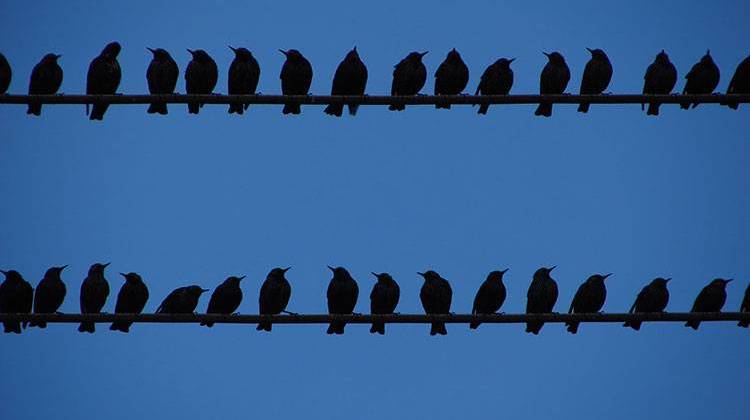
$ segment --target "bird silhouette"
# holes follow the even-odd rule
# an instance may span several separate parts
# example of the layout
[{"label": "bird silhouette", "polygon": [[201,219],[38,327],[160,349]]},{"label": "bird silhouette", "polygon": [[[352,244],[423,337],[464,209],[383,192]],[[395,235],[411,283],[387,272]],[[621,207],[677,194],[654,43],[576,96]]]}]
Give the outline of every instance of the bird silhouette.
[{"label": "bird silhouette", "polygon": [[[152,53],[153,57],[147,69],[146,76],[150,94],[173,94],[176,86],[179,75],[179,70],[176,62],[166,50],[160,48],[156,49],[148,48],[146,49]],[[146,112],[152,114],[157,113],[163,115],[168,115],[168,110],[166,102],[157,101],[150,104]]]},{"label": "bird silhouette", "polygon": [[[230,49],[236,54],[230,66],[228,76],[228,93],[231,95],[250,95],[255,94],[260,75],[260,68],[258,62],[250,51],[245,48],[236,48],[229,46]],[[228,113],[242,115],[249,106],[249,103],[231,103],[229,107]]]},{"label": "bird silhouette", "polygon": [[[280,75],[282,91],[282,95],[308,95],[313,76],[313,70],[310,62],[297,50],[292,49],[288,50],[278,50],[287,57],[282,67]],[[299,103],[286,103],[283,109],[283,114],[301,114],[301,107]]]},{"label": "bird silhouette", "polygon": [[[33,298],[33,288],[28,282],[24,280],[20,273],[14,270],[4,271],[0,270],[0,273],[4,274],[5,279],[0,286],[0,313],[31,313]],[[21,334],[21,323],[18,321],[4,321],[4,332]],[[24,322],[24,329],[27,323]]]},{"label": "bird silhouette", "polygon": [[[685,77],[686,83],[682,94],[708,94],[712,93],[719,83],[720,77],[720,72],[718,66],[714,63],[709,49],[699,62],[694,65]],[[690,109],[690,102],[682,102],[680,105],[682,109]],[[693,109],[699,104],[697,102],[692,104]]]},{"label": "bird silhouette", "polygon": [[[43,278],[36,287],[34,298],[34,313],[55,313],[59,309],[63,302],[66,295],[66,286],[61,278],[61,274],[67,265],[56,267],[52,267],[48,269]],[[45,321],[30,321],[30,327],[46,328],[47,324]]]},{"label": "bird silhouette", "polygon": [[[121,287],[116,300],[115,313],[119,314],[123,313],[128,314],[141,314],[149,297],[149,290],[139,274],[131,272],[119,274],[124,277],[125,281]],[[128,333],[132,322],[128,321],[115,321],[110,326],[110,330]]]},{"label": "bird silhouette", "polygon": [[[691,310],[691,312],[703,313],[704,312],[720,312],[724,305],[727,297],[726,290],[726,285],[733,280],[731,279],[727,280],[718,278],[712,281],[709,285],[705,286],[696,298]],[[685,326],[691,327],[695,330],[699,329],[700,321],[695,320],[686,322]]]},{"label": "bird silhouette", "polygon": [[[447,55],[445,59],[439,66],[435,74],[435,82],[434,91],[435,95],[458,95],[464,90],[468,83],[469,77],[469,70],[457,50],[454,47]],[[451,109],[450,103],[438,103],[434,106],[438,109]]]},{"label": "bird silhouette", "polygon": [[12,77],[12,70],[10,65],[8,61],[4,55],[0,52],[0,94],[5,94],[7,91],[11,81]]},{"label": "bird silhouette", "polygon": [[[260,315],[276,315],[286,310],[291,294],[291,285],[285,277],[285,273],[292,267],[282,268],[277,267],[271,270],[268,274],[260,290],[259,299],[259,311]],[[256,329],[270,332],[273,324],[269,321],[260,321]]]},{"label": "bird silhouette", "polygon": [[[196,50],[191,50],[186,50],[191,54],[192,58],[187,67],[185,72],[186,90],[187,94],[212,94],[218,79],[218,69],[216,63],[206,51],[200,49]],[[204,103],[194,102],[190,102],[188,105],[189,114],[198,114],[200,109]]]},{"label": "bird silhouette", "polygon": [[[51,53],[44,56],[38,64],[33,68],[30,79],[29,88],[29,95],[51,95],[56,93],[61,85],[63,78],[63,71],[57,61],[61,56]],[[26,114],[39,116],[41,115],[42,103],[29,103]]]},{"label": "bird silhouette", "polygon": [[[585,48],[590,52],[592,57],[587,63],[585,67],[580,88],[580,94],[585,95],[597,95],[602,94],[609,84],[613,73],[613,69],[609,59],[605,52],[600,49]],[[578,108],[578,112],[587,113],[590,105],[589,103],[581,103]]]},{"label": "bird silhouette", "polygon": [[[214,289],[208,305],[207,314],[232,314],[238,309],[243,297],[243,293],[240,287],[240,283],[246,276],[240,277],[232,276],[227,278],[224,282]],[[201,322],[200,325],[210,327],[214,326],[214,322]]]},{"label": "bird silhouette", "polygon": [[[667,94],[671,93],[677,81],[677,71],[664,50],[656,55],[654,62],[648,66],[644,79],[643,95]],[[660,104],[657,102],[650,102],[648,108],[647,115],[651,115],[658,116]],[[645,104],[641,104],[643,110]]]},{"label": "bird silhouette", "polygon": [[[500,58],[486,68],[480,79],[475,95],[507,95],[512,87],[514,79],[514,75],[513,71],[509,66],[515,59]],[[489,104],[483,104],[479,106],[478,114],[486,114],[489,108]]]},{"label": "bird silhouette", "polygon": [[[426,81],[427,74],[425,65],[423,64],[422,59],[428,52],[421,53],[417,52],[413,52],[409,54],[394,67],[391,91],[391,96],[410,96],[417,95],[424,85]],[[405,104],[394,103],[389,106],[389,110],[396,111],[401,111],[405,109]]]},{"label": "bird silhouette", "polygon": [[[559,52],[548,53],[544,52],[548,59],[547,63],[543,69],[540,76],[540,94],[563,94],[570,79],[570,72],[563,56]],[[535,112],[535,115],[549,117],[552,115],[552,102],[541,102]]]},{"label": "bird silhouette", "polygon": [[[439,315],[449,314],[452,298],[452,289],[448,281],[432,270],[417,273],[424,278],[424,282],[420,291],[420,299],[423,307],[426,314],[430,315],[434,314]],[[444,322],[432,322],[430,335],[447,335],[447,330]]]},{"label": "bird silhouette", "polygon": [[[331,95],[364,95],[368,76],[368,72],[366,66],[361,60],[355,47],[349,51],[337,68],[332,83]],[[326,114],[341,117],[343,112],[343,104],[329,104],[324,111]],[[349,104],[348,107],[350,115],[356,115],[359,104]]]},{"label": "bird silhouette", "polygon": [[[631,307],[628,313],[652,313],[663,312],[667,305],[669,300],[669,292],[667,288],[667,284],[672,278],[663,279],[659,277],[651,281],[648,285],[644,286],[637,296],[635,301]],[[623,326],[632,328],[637,331],[641,329],[642,321],[626,321]]]},{"label": "bird silhouette", "polygon": [[[750,312],[750,282],[745,291],[744,297],[740,307],[740,312],[745,313]],[[746,328],[750,327],[750,320],[742,320],[738,322],[738,326]]]},{"label": "bird silhouette", "polygon": [[[748,56],[738,65],[727,89],[727,94],[746,94],[750,93],[750,56]],[[738,108],[739,103],[735,101],[729,101],[723,104],[735,110]]]},{"label": "bird silhouette", "polygon": [[193,314],[198,304],[201,295],[210,289],[203,289],[199,286],[195,285],[180,287],[170,292],[157,309],[155,313],[176,314]]},{"label": "bird silhouette", "polygon": [[[607,295],[605,280],[612,274],[610,273],[605,275],[597,274],[590,276],[584,283],[580,285],[571,303],[568,313],[596,313],[600,311],[604,304]],[[580,322],[566,322],[567,331],[576,335]]]},{"label": "bird silhouette", "polygon": [[[493,271],[489,273],[485,281],[482,283],[475,296],[472,309],[472,314],[495,314],[502,306],[506,298],[506,288],[503,282],[503,278],[508,269],[500,271]],[[475,321],[470,323],[469,328],[474,329],[479,327],[481,323]]]},{"label": "bird silhouette", "polygon": [[[376,273],[371,273],[378,279],[373,287],[370,295],[371,309],[371,314],[393,314],[400,298],[400,288],[397,282],[387,273]],[[373,321],[371,326],[370,333],[385,334],[385,323],[381,321]]]},{"label": "bird silhouette", "polygon": [[[527,299],[526,314],[551,313],[557,300],[559,292],[557,284],[550,274],[553,269],[557,266],[553,266],[549,268],[541,267],[534,273],[533,278],[527,293]],[[527,323],[526,331],[538,335],[545,322],[531,321]]]},{"label": "bird silhouette", "polygon": [[[110,291],[109,285],[104,275],[104,270],[110,263],[103,264],[99,263],[95,263],[90,268],[87,276],[82,283],[80,293],[80,308],[82,314],[93,313],[100,313],[105,304]],[[95,333],[95,322],[85,321],[79,325],[78,332]]]},{"label": "bird silhouette", "polygon": [[[88,71],[87,78],[86,95],[110,95],[115,94],[119,85],[121,78],[121,69],[117,57],[121,50],[121,45],[117,42],[110,42],[102,51],[99,55],[91,61]],[[89,118],[91,120],[102,120],[109,106],[107,103],[94,103]],[[87,103],[86,109],[88,115],[89,106]]]},{"label": "bird silhouette", "polygon": [[[332,271],[333,275],[328,287],[327,292],[328,310],[329,314],[352,314],[356,305],[359,290],[357,283],[345,268],[327,266]],[[343,334],[346,322],[340,321],[334,321],[329,324],[327,334]]]}]

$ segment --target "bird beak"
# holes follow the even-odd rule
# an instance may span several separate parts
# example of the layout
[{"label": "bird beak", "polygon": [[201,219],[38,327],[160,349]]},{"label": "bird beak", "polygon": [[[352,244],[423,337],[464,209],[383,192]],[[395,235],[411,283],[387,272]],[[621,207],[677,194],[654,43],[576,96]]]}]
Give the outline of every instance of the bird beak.
[{"label": "bird beak", "polygon": [[201,293],[204,293],[210,290],[211,289],[201,289]]},{"label": "bird beak", "polygon": [[126,278],[128,276],[124,273],[120,272],[119,274],[124,277]]},{"label": "bird beak", "polygon": [[353,51],[356,52],[357,52],[357,48],[356,44],[353,48]]},{"label": "bird beak", "polygon": [[589,52],[593,54],[593,52],[594,50],[588,47],[586,47],[586,50],[590,51]]},{"label": "bird beak", "polygon": [[516,60],[516,58],[513,58],[508,60],[509,64]]},{"label": "bird beak", "polygon": [[111,262],[107,262],[109,263],[102,264],[103,268],[105,268],[111,264]]},{"label": "bird beak", "polygon": [[0,274],[1,273],[7,276],[8,272],[3,270],[0,270]]},{"label": "bird beak", "polygon": [[556,265],[551,266],[549,269],[548,267],[548,271],[550,271],[550,272],[554,270],[556,267]]},{"label": "bird beak", "polygon": [[293,267],[290,266],[281,270],[284,272],[285,273]]},{"label": "bird beak", "polygon": [[664,282],[668,282],[667,283],[672,280],[672,278],[668,278],[664,280],[666,281]]},{"label": "bird beak", "polygon": [[192,50],[188,49],[186,50],[192,55],[193,55],[196,53]]},{"label": "bird beak", "polygon": [[288,52],[281,49],[279,49],[280,52],[286,56],[288,56]]},{"label": "bird beak", "polygon": [[227,46],[234,52],[237,53],[237,49],[231,46]]},{"label": "bird beak", "polygon": [[62,271],[66,268],[68,267],[67,263],[66,265],[64,265],[60,267],[60,271]]},{"label": "bird beak", "polygon": [[335,271],[335,269],[329,265],[327,265],[327,268],[333,272]]},{"label": "bird beak", "polygon": [[423,57],[427,54],[428,54],[429,51],[424,51],[426,52],[420,53],[420,56]]},{"label": "bird beak", "polygon": [[609,273],[605,275],[604,274],[603,279],[606,279],[612,275],[614,273]]},{"label": "bird beak", "polygon": [[155,49],[149,48],[151,47],[146,47],[146,49],[152,53],[155,53]]},{"label": "bird beak", "polygon": [[239,279],[237,280],[242,281],[244,279],[245,279],[246,276],[244,275],[237,278]]},{"label": "bird beak", "polygon": [[727,279],[726,281],[725,279],[725,284],[729,284],[728,283],[733,281],[735,279]]},{"label": "bird beak", "polygon": [[376,272],[371,272],[371,274],[377,278],[378,276],[379,278],[379,274],[375,273]]},{"label": "bird beak", "polygon": [[550,58],[551,54],[547,53],[548,52],[543,52],[544,55],[548,58]]},{"label": "bird beak", "polygon": [[504,270],[499,271],[503,274],[504,274],[510,269],[508,268],[507,268]]},{"label": "bird beak", "polygon": [[54,56],[57,58],[55,59],[59,59],[63,56],[59,54]]},{"label": "bird beak", "polygon": [[425,276],[425,273],[421,272],[417,272],[417,274],[423,277]]}]

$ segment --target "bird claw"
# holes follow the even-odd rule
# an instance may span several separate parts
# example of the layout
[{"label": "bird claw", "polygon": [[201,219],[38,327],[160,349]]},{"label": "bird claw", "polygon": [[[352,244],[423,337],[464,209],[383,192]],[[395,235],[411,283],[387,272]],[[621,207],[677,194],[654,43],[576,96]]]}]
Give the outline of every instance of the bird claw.
[{"label": "bird claw", "polygon": [[299,313],[291,312],[292,311],[288,311],[284,310],[286,311],[282,311],[282,313],[292,316],[299,316]]},{"label": "bird claw", "polygon": [[352,315],[358,316],[362,316],[364,314],[356,312],[352,312]]}]

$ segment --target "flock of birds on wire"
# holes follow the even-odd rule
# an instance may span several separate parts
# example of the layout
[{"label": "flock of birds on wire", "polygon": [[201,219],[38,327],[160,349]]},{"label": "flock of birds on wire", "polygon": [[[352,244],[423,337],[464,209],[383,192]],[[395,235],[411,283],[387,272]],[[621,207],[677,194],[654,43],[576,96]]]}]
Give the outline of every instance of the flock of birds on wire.
[{"label": "flock of birds on wire", "polygon": [[[108,44],[89,66],[86,87],[86,95],[115,95],[121,79],[121,70],[117,58],[121,48],[118,42]],[[228,94],[233,95],[255,95],[260,75],[260,66],[248,49],[229,47],[236,53],[228,72]],[[365,95],[368,72],[355,47],[349,51],[337,68],[332,82],[331,95]],[[297,49],[281,50],[286,57],[280,74],[282,95],[308,95],[314,72],[311,64]],[[397,64],[393,72],[391,96],[418,95],[427,80],[427,70],[421,59],[428,52],[412,52]],[[192,57],[184,73],[187,94],[212,94],[218,79],[218,66],[205,50],[188,50]],[[435,72],[434,95],[460,95],[468,85],[469,70],[457,50],[452,49]],[[178,66],[167,50],[147,48],[154,55],[146,74],[150,94],[174,94],[179,74]],[[55,95],[62,84],[63,72],[57,60],[62,56],[50,53],[44,56],[30,74],[29,95]],[[581,94],[603,94],[609,85],[613,71],[608,55],[601,49],[588,49],[592,56],[585,66],[580,89]],[[677,82],[677,70],[663,49],[648,67],[644,77],[643,94],[671,94]],[[712,94],[719,83],[720,71],[708,51],[690,70],[685,76],[684,94]],[[485,69],[476,91],[477,95],[507,95],[512,87],[514,75],[510,66],[514,59],[500,58]],[[540,75],[540,94],[563,94],[571,77],[569,69],[563,56],[559,52],[543,53],[549,58]],[[728,86],[727,94],[750,93],[750,55],[739,64]],[[0,95],[6,92],[12,76],[11,68],[6,58],[0,53]],[[109,105],[105,103],[94,103],[89,119],[102,120]],[[534,115],[549,117],[552,115],[552,103],[540,103]],[[152,102],[147,113],[167,114],[167,103]],[[342,116],[344,104],[330,104],[325,109],[325,114]],[[286,103],[283,109],[283,114],[300,114],[300,103]],[[243,114],[249,104],[231,103],[228,113]],[[42,104],[30,103],[27,114],[41,115]],[[659,115],[659,103],[651,102],[646,115]],[[189,114],[198,114],[203,103],[188,103]],[[405,105],[394,103],[389,106],[390,110],[399,111],[405,109]],[[479,109],[478,114],[486,114],[490,105],[482,104]],[[349,113],[355,116],[358,105],[348,104]],[[589,104],[581,103],[577,111],[588,112]],[[436,108],[450,109],[450,103],[437,103]],[[737,110],[738,103],[728,102],[723,104]],[[680,106],[687,110],[691,104],[684,101]]]}]

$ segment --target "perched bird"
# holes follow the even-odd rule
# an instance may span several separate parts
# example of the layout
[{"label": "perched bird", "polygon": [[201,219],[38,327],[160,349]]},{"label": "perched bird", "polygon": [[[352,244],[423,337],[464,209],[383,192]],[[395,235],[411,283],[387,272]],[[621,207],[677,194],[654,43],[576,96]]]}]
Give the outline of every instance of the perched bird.
[{"label": "perched bird", "polygon": [[[63,302],[66,295],[66,286],[61,278],[61,274],[67,265],[56,267],[52,267],[47,270],[43,278],[36,287],[34,298],[33,313],[55,313],[59,309]],[[35,327],[45,328],[47,324],[45,321],[31,321],[29,327]]]},{"label": "perched bird", "polygon": [[[424,282],[420,291],[420,299],[426,314],[449,314],[452,297],[452,290],[449,282],[434,271],[430,270],[423,273],[417,272],[424,278]],[[447,335],[447,330],[444,322],[433,322],[431,326],[430,335]]]},{"label": "perched bird", "polygon": [[[47,54],[42,59],[33,69],[31,74],[29,86],[29,95],[51,95],[56,93],[61,85],[63,77],[63,71],[57,61],[61,56],[54,54]],[[38,103],[29,103],[27,110],[27,114],[39,116],[41,115],[42,104]]]},{"label": "perched bird", "polygon": [[[685,77],[687,81],[683,90],[683,94],[711,94],[718,85],[720,78],[720,72],[718,66],[714,63],[709,50],[701,59],[699,62],[694,65]],[[690,102],[682,102],[680,105],[682,109],[690,109]],[[695,108],[699,104],[693,102],[692,107]]]},{"label": "perched bird", "polygon": [[[235,277],[237,276],[229,276],[222,284],[215,288],[210,299],[207,310],[207,314],[232,314],[238,309],[243,297],[243,293],[240,287],[240,283],[246,276]],[[201,322],[200,325],[210,327],[214,326],[214,322]]]},{"label": "perched bird", "polygon": [[[236,54],[230,66],[228,76],[228,93],[231,95],[246,95],[255,94],[260,75],[260,68],[258,62],[250,51],[245,48],[236,48],[229,46],[230,49]],[[227,112],[242,115],[249,106],[249,103],[231,103]]]},{"label": "perched bird", "polygon": [[[571,303],[568,313],[596,313],[600,311],[604,304],[607,292],[606,290],[605,281],[612,273],[604,275],[596,274],[590,276],[578,289]],[[567,331],[576,335],[580,322],[566,322]]]},{"label": "perched bird", "polygon": [[[726,285],[733,280],[731,279],[727,280],[718,278],[713,280],[710,284],[703,288],[702,290],[696,298],[691,311],[700,313],[705,312],[720,312],[724,305],[727,297],[726,290]],[[685,325],[695,330],[699,329],[700,321],[688,321]]]},{"label": "perched bird", "polygon": [[[551,276],[551,272],[556,266],[548,268],[543,267],[538,269],[534,274],[533,279],[527,293],[527,299],[526,314],[551,313],[557,300],[559,292],[557,284]],[[526,332],[538,334],[544,325],[544,322],[535,322],[527,322]]]},{"label": "perched bird", "polygon": [[[734,74],[730,82],[727,90],[727,94],[746,94],[750,93],[750,55],[738,65]],[[723,104],[735,110],[739,107],[737,102],[728,102]]]},{"label": "perched bird", "polygon": [[[740,307],[740,312],[746,313],[750,311],[750,282],[745,291],[744,297]],[[750,327],[750,320],[744,320],[738,322],[738,326],[746,328]]]},{"label": "perched bird", "polygon": [[[677,81],[677,70],[663,49],[661,52],[657,54],[653,63],[649,65],[645,74],[643,92],[644,95],[670,94],[672,91]],[[650,102],[648,108],[647,115],[651,115],[658,116],[660,104],[657,102]],[[642,111],[645,105],[642,104]]]},{"label": "perched bird", "polygon": [[178,314],[193,314],[199,302],[199,297],[210,289],[203,289],[199,286],[195,285],[190,285],[192,286],[181,287],[174,290],[165,298],[157,309],[155,313]]},{"label": "perched bird", "polygon": [[[503,278],[508,269],[500,271],[494,271],[490,272],[486,279],[481,285],[475,296],[472,309],[472,314],[495,314],[502,306],[506,298],[506,288],[503,282]],[[470,329],[477,329],[481,322],[470,322]]]},{"label": "perched bird", "polygon": [[[455,48],[453,48],[447,55],[445,59],[439,66],[435,74],[435,84],[434,91],[435,95],[458,95],[464,90],[468,83],[469,77],[469,72],[468,68]],[[450,103],[439,103],[435,105],[436,108],[451,109]]]},{"label": "perched bird", "polygon": [[[186,94],[211,94],[216,85],[218,78],[218,69],[214,60],[203,50],[191,50],[186,50],[193,56],[185,71],[186,89]],[[200,109],[203,105],[202,103],[192,102],[187,105],[190,114],[198,114]]]},{"label": "perched bird", "polygon": [[[585,67],[580,88],[580,94],[585,95],[585,94],[596,95],[603,93],[610,83],[613,72],[612,66],[608,57],[604,51],[600,49],[585,48],[590,52],[592,57],[587,63]],[[590,104],[586,103],[581,103],[578,108],[578,112],[587,113],[589,109]]]},{"label": "perched bird", "polygon": [[[352,314],[356,305],[359,290],[357,283],[345,268],[327,266],[333,272],[333,276],[329,284],[327,291],[328,310],[329,314]],[[343,334],[346,323],[341,321],[330,322],[327,332],[329,334]]]},{"label": "perched bird", "polygon": [[[512,87],[514,79],[514,75],[513,71],[509,66],[515,59],[500,58],[492,64],[486,68],[480,79],[475,95],[507,95]],[[489,104],[482,104],[479,109],[478,114],[486,114],[489,108]]]},{"label": "perched bird", "polygon": [[[33,298],[33,288],[28,282],[24,280],[20,273],[14,270],[4,271],[0,270],[0,273],[4,274],[5,279],[0,286],[0,313],[31,313]],[[18,321],[4,321],[4,332],[21,334],[21,323]],[[25,329],[26,322],[23,323]]]},{"label": "perched bird", "polygon": [[[391,91],[391,96],[410,96],[417,95],[424,85],[426,81],[427,74],[425,65],[423,64],[422,59],[428,52],[421,53],[415,52],[410,53],[394,67]],[[388,110],[397,111],[401,111],[405,109],[405,105],[401,104],[391,104]]]},{"label": "perched bird", "polygon": [[[150,94],[173,94],[176,86],[179,75],[179,70],[176,62],[166,50],[159,48],[158,49],[146,48],[154,55],[147,69],[146,76]],[[163,115],[168,115],[167,103],[163,102],[152,102],[148,108],[147,113],[151,114],[156,113]]]},{"label": "perched bird", "polygon": [[[331,95],[364,95],[368,76],[368,72],[366,66],[361,60],[355,46],[345,57],[338,66],[334,76],[332,84]],[[343,104],[329,104],[324,111],[328,115],[342,116],[343,110]],[[348,107],[350,115],[356,115],[359,105],[355,104],[349,104]]]},{"label": "perched bird", "polygon": [[[259,311],[260,315],[275,315],[285,311],[291,296],[291,287],[289,281],[285,278],[285,274],[291,267],[285,268],[274,268],[268,274],[261,288],[259,296]],[[270,332],[272,329],[272,323],[267,321],[260,321],[256,329]]]},{"label": "perched bird", "polygon": [[[124,313],[129,314],[141,314],[149,297],[149,292],[147,287],[142,280],[141,276],[133,272],[119,274],[125,278],[125,282],[122,286],[118,294],[115,309],[116,314]],[[128,334],[132,322],[126,321],[118,321],[111,324],[110,329],[123,332]]]},{"label": "perched bird", "polygon": [[[121,50],[120,44],[116,42],[112,42],[107,45],[97,57],[92,60],[88,70],[86,92],[87,95],[108,95],[115,94],[121,79],[121,70],[117,57]],[[91,120],[103,120],[103,117],[109,106],[107,103],[94,103],[89,118]],[[87,115],[88,113],[88,103],[87,105]]]},{"label": "perched bird", "polygon": [[12,70],[8,61],[4,55],[0,52],[0,94],[5,94],[7,91],[12,78]]},{"label": "perched bird", "polygon": [[[540,94],[563,94],[570,79],[570,72],[563,56],[557,52],[549,53],[543,52],[548,58],[548,62],[542,70],[540,78]],[[552,115],[552,103],[547,102],[539,103],[534,115],[549,117]]]},{"label": "perched bird", "polygon": [[[82,314],[91,313],[100,313],[106,301],[110,291],[109,285],[104,275],[104,270],[110,263],[103,264],[95,263],[90,268],[87,276],[81,285],[80,296],[80,306]],[[95,323],[86,321],[80,324],[78,330],[80,332],[95,333]]]},{"label": "perched bird", "polygon": [[[667,284],[672,278],[656,278],[647,285],[643,287],[629,311],[630,314],[639,313],[648,313],[663,312],[667,305],[669,300],[669,292],[667,288]],[[626,321],[623,326],[632,328],[637,331],[641,328],[642,321]]]},{"label": "perched bird", "polygon": [[[377,278],[377,282],[373,286],[370,296],[372,314],[393,314],[400,298],[400,288],[397,282],[387,273],[371,273]],[[370,331],[370,333],[374,333],[385,334],[385,323],[378,321],[373,321]]]},{"label": "perched bird", "polygon": [[[313,78],[313,71],[310,62],[297,50],[291,49],[286,51],[278,50],[287,57],[280,74],[282,92],[283,95],[307,95]],[[283,109],[283,114],[301,114],[301,107],[299,103],[286,103]]]}]

